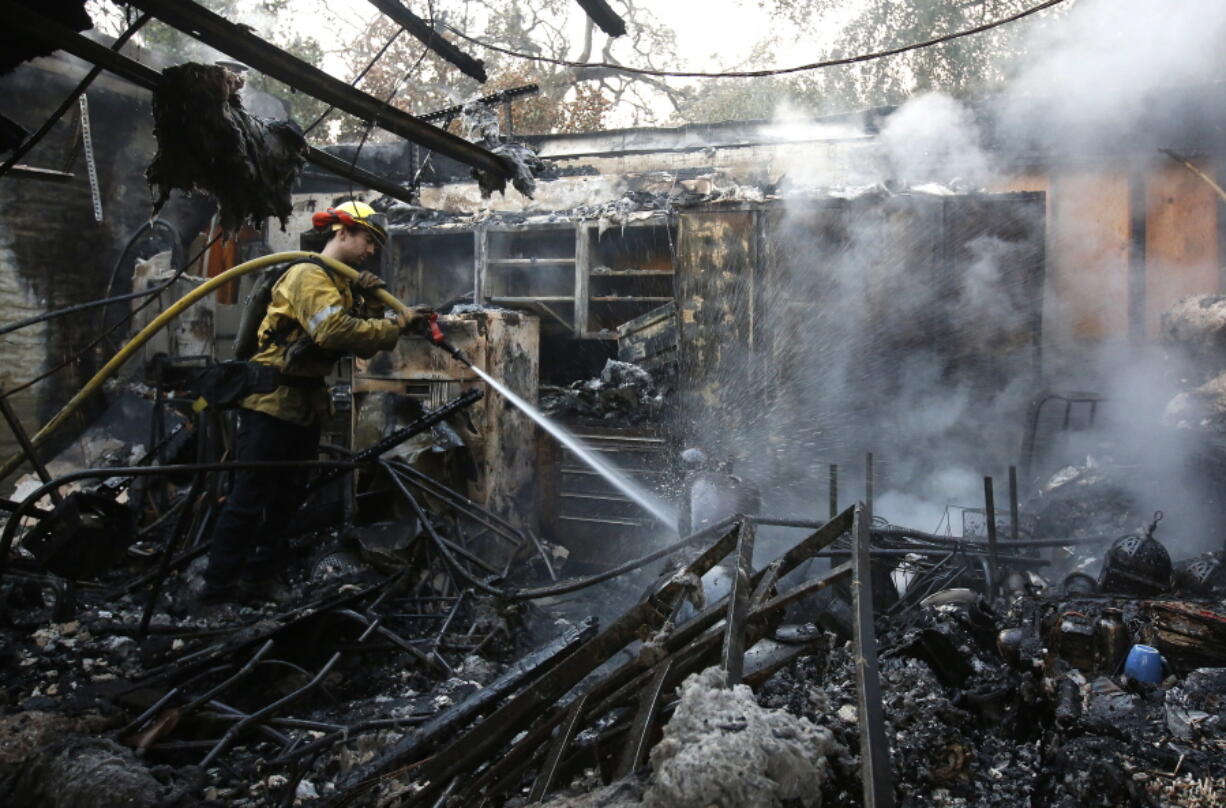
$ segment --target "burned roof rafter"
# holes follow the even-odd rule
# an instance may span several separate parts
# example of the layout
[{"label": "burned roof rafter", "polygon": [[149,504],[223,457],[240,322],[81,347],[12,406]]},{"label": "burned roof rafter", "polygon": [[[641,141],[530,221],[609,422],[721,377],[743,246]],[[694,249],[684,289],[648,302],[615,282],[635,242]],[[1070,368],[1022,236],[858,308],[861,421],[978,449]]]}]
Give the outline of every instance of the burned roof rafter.
[{"label": "burned roof rafter", "polygon": [[[133,0],[132,5],[153,15],[165,23],[277,80],[396,135],[495,176],[510,178],[516,172],[507,162],[493,153],[423,121],[329,75],[312,65],[268,43],[255,34],[193,2],[164,0]],[[5,2],[5,7],[16,4]]]},{"label": "burned roof rafter", "polygon": [[428,22],[419,17],[397,0],[369,0],[379,11],[401,26],[431,50],[468,76],[482,83],[486,82],[488,78],[483,61],[470,56],[462,51],[445,38]]},{"label": "burned roof rafter", "polygon": [[[151,92],[161,82],[161,75],[151,68],[53,22],[11,0],[0,0],[0,9],[18,34],[42,40],[79,58],[103,68]],[[409,190],[314,147],[308,147],[307,160],[312,164],[371,189],[405,202],[412,203],[413,199]]]}]

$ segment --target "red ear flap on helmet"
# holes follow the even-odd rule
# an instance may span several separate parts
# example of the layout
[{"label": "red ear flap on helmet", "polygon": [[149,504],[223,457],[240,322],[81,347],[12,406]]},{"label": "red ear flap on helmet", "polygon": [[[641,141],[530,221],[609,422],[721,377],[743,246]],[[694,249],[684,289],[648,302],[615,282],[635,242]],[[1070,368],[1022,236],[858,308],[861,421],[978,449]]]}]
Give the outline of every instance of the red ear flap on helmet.
[{"label": "red ear flap on helmet", "polygon": [[312,216],[312,226],[316,229],[323,229],[334,224],[341,224],[347,227],[357,226],[357,222],[351,215],[344,211],[331,208],[326,209],[328,210],[315,212]]}]

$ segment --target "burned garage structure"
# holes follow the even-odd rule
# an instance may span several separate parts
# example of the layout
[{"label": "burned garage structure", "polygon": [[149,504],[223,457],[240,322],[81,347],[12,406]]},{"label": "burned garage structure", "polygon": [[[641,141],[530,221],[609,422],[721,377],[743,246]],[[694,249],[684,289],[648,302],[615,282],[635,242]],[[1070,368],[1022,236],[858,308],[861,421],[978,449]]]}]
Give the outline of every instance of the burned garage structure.
[{"label": "burned garage structure", "polygon": [[[719,122],[687,118],[676,92],[673,126],[608,127],[622,95],[598,81],[618,72],[613,43],[645,23],[636,3],[540,1],[605,46],[605,62],[559,58],[567,79],[508,68],[538,57],[461,31],[497,14],[451,15],[449,3],[372,2],[359,19],[394,23],[387,45],[359,48],[351,83],[273,44],[274,22],[225,2],[0,2],[10,24],[0,76],[0,342],[7,360],[0,373],[0,804],[19,806],[551,806],[555,808],[877,806],[1210,806],[1226,802],[1226,224],[1220,39],[1226,10],[1194,1],[1198,15],[1139,0],[1126,25],[1107,1],[1001,3],[1003,17],[846,60],[866,64],[1034,24],[1009,50],[1028,57],[973,93],[922,92],[920,61],[905,69],[914,93],[856,111]],[[406,31],[422,50],[378,93],[361,82]],[[650,70],[651,81],[758,81],[765,74]],[[780,9],[754,8],[755,25],[778,26]],[[309,0],[267,7],[323,15]],[[414,81],[446,92],[402,95]]]}]

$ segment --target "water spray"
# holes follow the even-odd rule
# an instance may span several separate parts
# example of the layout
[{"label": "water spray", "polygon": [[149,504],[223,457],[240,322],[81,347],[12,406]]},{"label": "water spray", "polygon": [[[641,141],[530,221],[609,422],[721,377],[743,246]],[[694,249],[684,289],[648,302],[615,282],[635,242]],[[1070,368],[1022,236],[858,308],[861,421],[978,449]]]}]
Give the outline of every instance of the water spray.
[{"label": "water spray", "polygon": [[673,531],[677,530],[678,519],[676,511],[626,475],[622,471],[598,456],[576,436],[542,413],[535,407],[468,360],[458,348],[448,342],[438,322],[438,314],[433,312],[428,316],[427,337],[430,342],[446,351],[469,368],[507,400],[517,407],[574,453],[580,460],[597,472],[619,491],[645,510],[661,523]]}]

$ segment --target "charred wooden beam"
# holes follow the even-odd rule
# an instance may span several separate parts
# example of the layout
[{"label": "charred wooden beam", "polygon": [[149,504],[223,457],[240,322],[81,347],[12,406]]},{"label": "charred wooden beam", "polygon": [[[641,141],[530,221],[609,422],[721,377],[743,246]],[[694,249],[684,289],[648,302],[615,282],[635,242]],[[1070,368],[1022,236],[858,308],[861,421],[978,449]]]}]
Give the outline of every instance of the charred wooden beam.
[{"label": "charred wooden beam", "polygon": [[363,187],[410,204],[416,204],[410,189],[365,170],[328,152],[309,146],[306,158],[308,162],[342,178],[349,179]]},{"label": "charred wooden beam", "polygon": [[725,675],[725,686],[731,687],[741,682],[744,666],[744,656],[746,648],[745,625],[749,610],[753,551],[756,532],[753,523],[747,519],[742,521],[736,556],[736,563],[725,622],[722,665]]},{"label": "charred wooden beam", "polygon": [[397,0],[369,0],[369,2],[442,58],[456,67],[466,75],[482,83],[488,79],[483,61],[469,56],[443,37],[431,24],[419,17]]},{"label": "charred wooden beam", "polygon": [[429,124],[327,74],[310,64],[271,45],[252,32],[195,3],[184,0],[132,0],[131,4],[184,32],[275,79],[385,130],[497,177],[512,178],[515,174],[514,168],[502,158],[461,138]]},{"label": "charred wooden beam", "polygon": [[662,697],[667,690],[666,684],[672,671],[675,660],[669,659],[660,663],[649,684],[642,692],[637,710],[615,774],[618,778],[629,776],[646,762],[652,732],[655,725]]},{"label": "charred wooden beam", "polygon": [[870,551],[869,509],[861,503],[855,507],[853,534],[855,548],[852,556],[853,572],[854,632],[861,762],[861,774],[866,808],[890,808],[894,805],[889,745],[885,730],[874,622]]},{"label": "charred wooden beam", "polygon": [[615,12],[605,0],[577,0],[578,4],[584,9],[590,19],[608,35],[614,37],[623,36],[627,31],[625,21]]},{"label": "charred wooden beam", "polygon": [[655,631],[668,618],[688,587],[731,551],[740,531],[734,528],[721,537],[658,589],[611,623],[608,628],[576,650],[537,681],[490,716],[473,731],[459,737],[449,746],[438,753],[421,768],[419,778],[429,784],[410,798],[410,805],[432,805],[440,792],[456,775],[489,758],[514,735],[534,722],[548,708],[589,674],[643,631]]},{"label": "charred wooden beam", "polygon": [[[0,0],[0,8],[9,24],[21,35],[40,39],[137,85],[151,91],[161,82],[161,74],[145,65],[52,22],[12,0]],[[319,149],[310,146],[306,157],[308,162],[367,188],[412,204],[413,199],[410,191]]]}]

